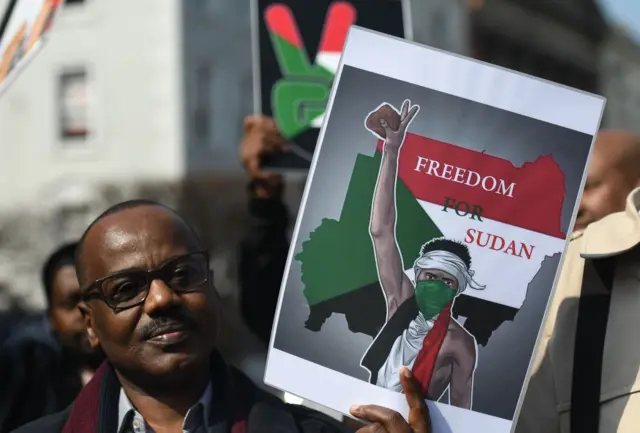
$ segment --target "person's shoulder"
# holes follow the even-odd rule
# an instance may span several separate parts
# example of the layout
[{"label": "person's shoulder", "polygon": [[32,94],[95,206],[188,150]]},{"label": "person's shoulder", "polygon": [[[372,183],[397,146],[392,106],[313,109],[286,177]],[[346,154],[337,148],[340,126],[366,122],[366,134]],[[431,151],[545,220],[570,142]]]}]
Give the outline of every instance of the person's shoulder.
[{"label": "person's shoulder", "polygon": [[583,260],[581,253],[584,246],[585,238],[585,231],[577,231],[572,233],[569,237],[569,241],[566,248],[564,256],[564,261],[563,265],[571,264],[577,262],[582,262]]},{"label": "person's shoulder", "polygon": [[449,338],[458,343],[466,350],[470,350],[475,351],[475,339],[457,320],[452,317],[450,321],[448,332]]},{"label": "person's shoulder", "polygon": [[11,433],[57,433],[61,432],[70,414],[71,407],[66,409],[66,410],[40,418],[24,425],[12,431]]},{"label": "person's shoulder", "polygon": [[48,328],[45,316],[41,315],[35,316],[25,316],[15,321],[10,330],[3,344],[5,348],[15,348],[25,346],[32,346],[36,345],[49,348],[56,350],[56,344]]},{"label": "person's shoulder", "polygon": [[581,238],[582,242],[581,255],[586,258],[599,258],[610,257],[622,254],[630,250],[640,243],[640,217],[639,213],[640,203],[640,187],[631,193],[627,199],[627,204],[625,210],[607,215],[603,218],[588,225],[585,230]]},{"label": "person's shoulder", "polygon": [[569,237],[569,241],[571,242],[579,240],[584,234],[584,230],[577,230],[573,232],[572,232],[570,236]]}]

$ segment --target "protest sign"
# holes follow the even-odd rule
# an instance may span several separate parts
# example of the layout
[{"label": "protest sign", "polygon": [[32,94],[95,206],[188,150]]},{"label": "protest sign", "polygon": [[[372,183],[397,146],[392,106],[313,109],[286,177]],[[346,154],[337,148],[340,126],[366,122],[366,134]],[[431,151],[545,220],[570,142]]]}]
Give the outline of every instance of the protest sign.
[{"label": "protest sign", "polygon": [[62,5],[63,0],[0,0],[0,14],[2,14],[0,24],[0,95],[20,73],[28,63],[40,50]]},{"label": "protest sign", "polygon": [[264,162],[265,167],[285,170],[309,168],[322,122],[327,101],[349,25],[354,24],[395,36],[410,37],[410,24],[409,9],[406,0],[354,0],[346,1],[324,0],[254,0],[252,4],[253,26],[254,101],[255,111],[273,117],[283,135],[290,143],[289,152],[275,156]]},{"label": "protest sign", "polygon": [[266,384],[347,414],[352,404],[377,404],[395,409],[406,416],[409,411],[399,384],[400,367],[410,367],[431,407],[435,433],[510,432],[521,400],[534,349],[575,216],[591,149],[604,110],[605,98],[354,26],[350,31],[330,99],[294,231],[280,296],[265,375]]}]

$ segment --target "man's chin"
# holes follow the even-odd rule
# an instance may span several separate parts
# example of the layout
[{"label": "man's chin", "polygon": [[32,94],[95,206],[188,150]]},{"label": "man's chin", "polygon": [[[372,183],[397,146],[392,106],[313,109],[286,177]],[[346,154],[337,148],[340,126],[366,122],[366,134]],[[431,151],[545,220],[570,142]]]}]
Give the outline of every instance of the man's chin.
[{"label": "man's chin", "polygon": [[209,358],[200,353],[165,353],[154,356],[146,366],[142,367],[150,376],[161,377],[180,376],[184,373],[188,373],[193,370],[194,367],[208,361]]}]

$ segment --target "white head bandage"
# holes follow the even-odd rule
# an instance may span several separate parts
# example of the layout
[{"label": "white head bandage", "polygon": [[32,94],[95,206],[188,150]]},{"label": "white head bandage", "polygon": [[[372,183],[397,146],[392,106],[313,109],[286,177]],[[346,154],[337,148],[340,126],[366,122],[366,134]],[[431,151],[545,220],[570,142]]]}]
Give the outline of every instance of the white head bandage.
[{"label": "white head bandage", "polygon": [[461,293],[468,286],[476,290],[483,290],[486,286],[478,284],[473,278],[475,272],[467,268],[465,262],[458,256],[450,252],[442,250],[436,250],[430,251],[424,254],[417,259],[414,264],[414,271],[417,278],[420,269],[436,269],[447,273],[455,277],[458,283],[458,293]]}]

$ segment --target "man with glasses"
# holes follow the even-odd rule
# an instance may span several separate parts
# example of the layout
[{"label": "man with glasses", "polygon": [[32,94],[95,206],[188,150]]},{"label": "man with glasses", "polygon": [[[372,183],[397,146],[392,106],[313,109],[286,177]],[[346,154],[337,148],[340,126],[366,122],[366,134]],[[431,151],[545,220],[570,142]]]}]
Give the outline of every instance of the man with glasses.
[{"label": "man with glasses", "polygon": [[[80,307],[92,347],[103,349],[107,359],[68,409],[22,427],[16,432],[109,433],[130,433],[173,432],[204,433],[261,431],[304,432],[344,432],[346,428],[328,417],[301,407],[286,405],[276,398],[261,392],[244,376],[226,365],[216,350],[216,341],[221,332],[220,305],[206,253],[196,232],[174,211],[154,202],[135,200],[117,205],[107,210],[92,223],[81,238],[76,255],[76,266],[82,293]],[[401,379],[411,409],[410,424],[392,410],[373,406],[362,406],[354,410],[354,415],[374,423],[361,431],[400,432],[429,432],[429,421],[426,406],[420,397],[419,386],[406,368]]]}]

